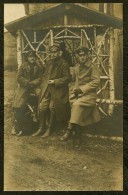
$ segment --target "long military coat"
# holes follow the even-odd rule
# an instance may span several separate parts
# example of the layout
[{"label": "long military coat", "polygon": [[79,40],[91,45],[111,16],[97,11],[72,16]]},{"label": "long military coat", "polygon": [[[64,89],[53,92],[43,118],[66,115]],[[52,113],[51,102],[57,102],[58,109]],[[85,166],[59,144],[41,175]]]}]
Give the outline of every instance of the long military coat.
[{"label": "long military coat", "polygon": [[[81,66],[78,63],[72,70],[72,85],[70,98],[70,102],[72,107],[71,112],[71,117],[70,122],[81,126],[85,126],[91,124],[92,124],[100,120],[100,115],[97,108],[96,107],[96,100],[97,96],[96,92],[98,85],[99,87],[100,79],[99,72],[98,68],[96,64],[92,64],[91,60],[88,60],[85,65]],[[80,88],[82,92],[76,99],[72,93],[72,91],[77,88]]]},{"label": "long military coat", "polygon": [[30,90],[28,88],[28,84],[30,81],[34,84],[33,92],[36,93],[39,88],[39,87],[41,83],[41,79],[43,72],[43,71],[42,67],[41,67],[35,63],[34,67],[33,78],[31,81],[31,75],[29,64],[27,62],[22,65],[21,66],[18,71],[17,74],[17,81],[18,85],[15,93],[14,100],[12,107],[15,108],[20,108],[24,107],[28,99],[30,92]]},{"label": "long military coat", "polygon": [[[59,121],[65,121],[69,119],[70,110],[69,99],[69,90],[68,85],[70,81],[71,76],[70,75],[70,69],[68,64],[63,58],[59,57],[53,64],[53,61],[49,60],[46,65],[46,70],[44,75],[43,78],[41,86],[41,92],[39,98],[39,105],[45,95],[46,90],[49,88],[50,88],[51,95],[54,103],[56,119]],[[48,85],[48,81],[50,80],[54,80],[55,83],[52,85]]]}]

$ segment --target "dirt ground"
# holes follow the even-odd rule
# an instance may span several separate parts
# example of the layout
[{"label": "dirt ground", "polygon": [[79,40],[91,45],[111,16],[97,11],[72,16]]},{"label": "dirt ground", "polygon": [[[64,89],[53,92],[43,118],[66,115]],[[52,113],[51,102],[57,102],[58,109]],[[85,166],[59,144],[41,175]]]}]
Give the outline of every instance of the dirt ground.
[{"label": "dirt ground", "polygon": [[99,191],[122,190],[123,186],[123,171],[122,142],[113,141],[109,139],[104,139],[92,137],[88,137],[84,133],[83,139],[83,143],[80,149],[74,148],[71,139],[67,142],[61,142],[60,138],[63,132],[59,132],[46,139],[40,137],[22,136],[23,137],[12,136],[11,132],[13,124],[13,114],[11,108],[11,103],[14,91],[15,81],[15,73],[5,73],[5,122],[4,145],[4,190],[7,191],[76,191]]}]

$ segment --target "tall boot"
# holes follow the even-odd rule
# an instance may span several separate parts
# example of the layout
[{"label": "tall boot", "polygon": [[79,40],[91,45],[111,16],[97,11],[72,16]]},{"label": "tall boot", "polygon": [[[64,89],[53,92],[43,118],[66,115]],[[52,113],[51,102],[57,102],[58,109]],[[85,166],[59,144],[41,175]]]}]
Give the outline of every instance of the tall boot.
[{"label": "tall boot", "polygon": [[61,136],[61,141],[66,141],[70,139],[73,133],[73,124],[69,123],[68,127],[64,135],[63,136],[62,138]]},{"label": "tall boot", "polygon": [[40,120],[39,125],[39,129],[31,136],[38,136],[44,133],[45,133],[46,123],[46,111],[42,111],[40,114],[40,117],[39,122]]},{"label": "tall boot", "polygon": [[45,133],[45,134],[41,137],[46,138],[50,136],[53,125],[54,119],[55,114],[54,111],[50,111],[50,116],[48,128]]},{"label": "tall boot", "polygon": [[11,135],[17,135],[21,130],[19,127],[18,121],[15,119],[13,129],[12,127]]},{"label": "tall boot", "polygon": [[14,122],[14,126],[11,133],[13,135],[21,136],[23,134],[23,130],[24,118],[24,113],[25,113],[24,109],[16,109],[14,113],[15,121]]},{"label": "tall boot", "polygon": [[82,143],[82,130],[81,126],[77,125],[75,125],[75,138],[74,136],[75,139],[73,141],[73,145],[76,147],[80,147]]}]

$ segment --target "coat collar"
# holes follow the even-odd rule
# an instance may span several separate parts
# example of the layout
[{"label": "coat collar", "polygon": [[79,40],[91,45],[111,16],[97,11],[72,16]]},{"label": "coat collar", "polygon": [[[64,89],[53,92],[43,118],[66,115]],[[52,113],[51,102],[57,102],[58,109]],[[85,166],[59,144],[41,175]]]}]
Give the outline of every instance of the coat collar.
[{"label": "coat collar", "polygon": [[[82,66],[88,67],[87,68],[91,67],[92,61],[89,57],[88,61]],[[80,62],[79,65],[80,67]]]},{"label": "coat collar", "polygon": [[92,61],[93,60],[89,59],[88,60],[85,65],[85,66],[90,67],[92,63]]},{"label": "coat collar", "polygon": [[62,64],[61,63],[62,59],[63,58],[59,57],[53,62],[52,63],[56,65]]}]

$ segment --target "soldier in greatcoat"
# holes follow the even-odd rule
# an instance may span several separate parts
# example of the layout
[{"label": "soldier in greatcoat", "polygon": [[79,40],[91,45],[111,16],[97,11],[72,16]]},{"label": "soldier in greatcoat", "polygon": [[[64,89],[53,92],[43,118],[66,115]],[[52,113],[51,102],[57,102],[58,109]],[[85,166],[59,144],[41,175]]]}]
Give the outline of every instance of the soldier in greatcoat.
[{"label": "soldier in greatcoat", "polygon": [[62,138],[60,139],[62,140],[66,140],[70,138],[74,130],[76,134],[76,136],[80,137],[82,127],[92,124],[99,121],[100,119],[100,115],[96,106],[96,100],[97,96],[96,92],[100,82],[99,70],[97,64],[93,64],[91,59],[89,57],[89,49],[85,47],[81,47],[76,50],[76,52],[78,55],[78,63],[73,67],[72,72],[72,88],[70,97],[71,109],[71,116],[70,118],[69,125],[66,132]]},{"label": "soldier in greatcoat", "polygon": [[[70,115],[69,94],[69,90],[68,85],[70,81],[70,69],[68,63],[61,57],[62,53],[60,49],[60,45],[58,43],[54,43],[54,45],[49,48],[50,56],[51,56],[50,60],[46,63],[46,69],[43,78],[41,86],[41,91],[39,97],[39,129],[32,135],[35,136],[42,135],[43,138],[49,136],[51,132],[52,126],[53,128],[53,123],[55,119],[60,122],[66,123],[69,119]],[[48,127],[46,130],[46,122],[48,114],[49,112],[49,118]]]},{"label": "soldier in greatcoat", "polygon": [[38,95],[41,82],[42,75],[43,73],[43,69],[40,65],[36,63],[36,53],[33,51],[28,51],[25,56],[26,61],[19,67],[17,74],[17,81],[18,85],[15,93],[13,105],[12,105],[14,110],[15,116],[15,122],[16,120],[15,126],[12,131],[12,134],[15,134],[20,135],[24,133],[25,133],[24,125],[25,121],[25,116],[27,108],[27,102],[29,102],[30,94],[32,93],[36,95]]}]

